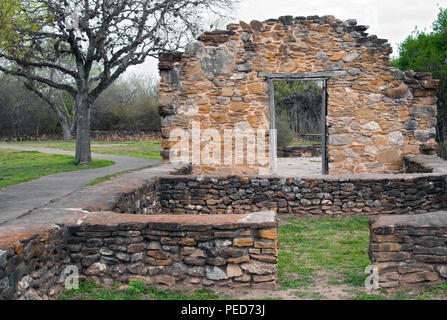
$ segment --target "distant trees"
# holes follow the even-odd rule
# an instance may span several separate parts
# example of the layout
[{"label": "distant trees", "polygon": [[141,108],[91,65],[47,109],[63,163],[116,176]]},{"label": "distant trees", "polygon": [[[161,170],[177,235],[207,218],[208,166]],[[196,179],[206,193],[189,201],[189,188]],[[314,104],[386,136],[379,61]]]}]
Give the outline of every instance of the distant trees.
[{"label": "distant trees", "polygon": [[4,76],[0,78],[0,136],[13,136],[17,137],[33,135],[50,134],[54,134],[59,133],[58,122],[52,111],[46,103],[37,97],[31,92],[25,89],[22,81],[9,77]]},{"label": "distant trees", "polygon": [[[153,132],[160,130],[160,117],[158,113],[158,81],[146,76],[134,76],[118,80],[102,94],[98,98],[92,107],[92,130],[107,131]],[[0,136],[13,136],[18,137],[48,134],[56,134],[65,133],[57,114],[46,100],[41,98],[33,92],[25,88],[25,82],[10,76],[2,76],[0,80]],[[71,96],[57,90],[51,90],[47,88],[46,94],[50,103],[57,103],[60,109],[64,108],[68,111],[69,119],[75,119],[72,114],[74,102]],[[76,125],[73,120],[68,129],[70,135]]]},{"label": "distant trees", "polygon": [[159,85],[157,81],[147,76],[134,76],[116,82],[101,95],[98,98],[92,106],[92,129],[103,131],[130,131],[134,132],[143,131],[147,132],[160,131],[160,117],[158,111],[158,103]]},{"label": "distant trees", "polygon": [[296,81],[279,81],[274,83],[275,87],[275,101],[276,123],[278,142],[278,146],[285,146],[291,142],[293,138],[302,135],[319,135],[322,131],[322,126],[321,122],[322,116],[322,89],[321,82],[315,81]]},{"label": "distant trees", "polygon": [[[108,88],[131,66],[143,63],[148,56],[157,57],[160,51],[179,48],[197,36],[205,19],[214,20],[223,17],[233,6],[234,0],[58,0],[1,0],[8,4],[0,13],[0,71],[15,76],[27,79],[68,93],[75,100],[76,128],[76,161],[80,164],[91,163],[90,133],[91,125],[91,108],[100,95]],[[49,70],[57,74],[57,80],[49,76]]]},{"label": "distant trees", "polygon": [[410,35],[406,39],[399,47],[399,56],[391,62],[392,65],[399,68],[404,71],[408,70],[431,72],[435,78],[440,80],[440,86],[438,92],[438,117],[437,130],[438,134],[437,139],[440,145],[439,155],[447,160],[447,9],[440,8],[437,19],[433,24],[433,32],[418,31],[417,29]]}]

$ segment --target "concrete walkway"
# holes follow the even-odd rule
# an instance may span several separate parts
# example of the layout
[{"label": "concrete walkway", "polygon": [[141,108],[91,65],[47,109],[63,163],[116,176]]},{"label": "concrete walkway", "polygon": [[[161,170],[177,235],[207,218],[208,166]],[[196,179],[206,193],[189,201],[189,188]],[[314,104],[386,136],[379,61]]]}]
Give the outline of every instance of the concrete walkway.
[{"label": "concrete walkway", "polygon": [[[160,161],[134,157],[92,153],[92,158],[97,159],[114,161],[116,164],[108,167],[60,173],[42,177],[38,179],[6,187],[0,190],[0,225],[18,218],[25,215],[33,209],[40,208],[79,189],[90,182],[98,178],[124,171],[137,169],[152,165],[156,165],[161,163]],[[35,151],[52,154],[74,155],[74,152],[48,148],[15,146],[0,144],[0,148],[5,149],[11,149],[21,151]]]},{"label": "concrete walkway", "polygon": [[304,177],[322,175],[322,160],[320,156],[316,158],[277,158],[277,175],[282,176]]}]

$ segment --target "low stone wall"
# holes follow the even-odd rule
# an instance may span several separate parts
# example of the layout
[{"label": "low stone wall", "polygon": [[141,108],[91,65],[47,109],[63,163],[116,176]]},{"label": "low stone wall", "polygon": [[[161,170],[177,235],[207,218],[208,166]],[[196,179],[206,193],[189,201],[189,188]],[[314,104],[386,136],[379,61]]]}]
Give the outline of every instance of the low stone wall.
[{"label": "low stone wall", "polygon": [[[146,141],[161,141],[161,132],[138,132],[116,131],[91,131],[91,139],[96,141],[107,142],[111,142]],[[0,137],[0,142],[7,142],[30,141],[42,141],[63,140],[63,134],[54,134],[52,135],[26,136],[14,137],[15,136],[7,137]]]},{"label": "low stone wall", "polygon": [[182,288],[214,285],[236,287],[254,287],[275,288],[276,282],[278,246],[276,217],[272,211],[241,216],[148,216],[137,218],[114,214],[85,218],[83,226],[70,226],[68,230],[70,237],[68,241],[71,255],[71,261],[79,267],[83,275],[95,278],[99,281],[110,284],[114,281],[125,283],[134,278],[144,279],[149,283],[161,283],[171,287],[175,285]]},{"label": "low stone wall", "polygon": [[285,214],[316,215],[359,215],[421,213],[435,211],[447,207],[447,162],[437,157],[420,155],[406,157],[404,171],[410,173],[391,175],[354,175],[324,176],[305,178],[287,178],[275,176],[166,176],[160,178],[160,197],[161,205],[163,213],[188,214],[238,214],[256,211],[270,210]]},{"label": "low stone wall", "polygon": [[0,239],[0,299],[47,299],[53,296],[61,289],[66,275],[65,268],[76,266],[82,276],[110,285],[115,281],[126,285],[132,279],[143,279],[149,284],[163,284],[169,287],[188,288],[211,286],[247,287],[272,289],[276,288],[278,247],[276,214],[272,212],[267,212],[243,215],[210,216],[136,215],[125,215],[112,212],[88,213],[78,211],[72,213],[69,219],[55,226],[26,232],[2,231]]},{"label": "low stone wall", "polygon": [[283,147],[279,147],[277,151],[277,155],[278,157],[289,158],[302,158],[321,157],[322,155],[321,145],[313,145],[309,146],[303,146]]},{"label": "low stone wall", "polygon": [[64,266],[69,262],[69,256],[65,248],[64,234],[62,229],[57,227],[49,227],[35,230],[22,230],[22,232],[0,234],[0,300],[24,299],[26,300],[45,299],[56,294],[54,289],[65,279],[60,277]]},{"label": "low stone wall", "polygon": [[447,283],[447,210],[442,212],[430,213],[419,215],[387,216],[382,216],[369,222],[371,232],[369,253],[372,263],[378,268],[380,288],[417,287]]}]

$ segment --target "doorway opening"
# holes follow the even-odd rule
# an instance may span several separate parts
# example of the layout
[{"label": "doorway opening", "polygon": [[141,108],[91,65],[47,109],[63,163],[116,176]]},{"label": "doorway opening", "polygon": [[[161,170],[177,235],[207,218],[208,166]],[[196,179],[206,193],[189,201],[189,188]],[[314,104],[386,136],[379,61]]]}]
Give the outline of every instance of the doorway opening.
[{"label": "doorway opening", "polygon": [[271,113],[271,129],[276,129],[271,137],[272,150],[272,170],[274,174],[291,176],[328,174],[327,151],[327,127],[326,123],[327,105],[327,95],[326,91],[327,79],[323,78],[296,78],[290,77],[269,79]]}]

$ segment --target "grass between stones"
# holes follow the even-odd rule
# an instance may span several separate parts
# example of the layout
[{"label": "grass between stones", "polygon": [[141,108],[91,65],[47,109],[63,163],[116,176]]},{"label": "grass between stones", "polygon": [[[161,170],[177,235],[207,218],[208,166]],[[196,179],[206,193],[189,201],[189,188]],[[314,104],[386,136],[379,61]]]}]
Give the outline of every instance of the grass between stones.
[{"label": "grass between stones", "polygon": [[153,286],[148,287],[144,281],[140,280],[132,280],[126,290],[119,290],[119,284],[115,283],[111,288],[107,288],[100,284],[87,281],[79,284],[79,289],[63,290],[57,300],[207,300],[230,299],[219,296],[208,289],[201,289],[194,292],[188,291],[184,292],[169,290],[161,290]]},{"label": "grass between stones", "polygon": [[[105,154],[120,155],[159,160],[163,160],[160,155],[161,147],[161,142],[154,141],[134,142],[114,142],[108,143],[106,142],[92,141],[92,152]],[[75,151],[75,141],[63,142],[65,141],[43,141],[21,142],[4,143],[6,144],[33,147],[52,148],[69,151]]]},{"label": "grass between stones", "polygon": [[32,180],[44,176],[62,172],[66,172],[104,167],[115,164],[113,161],[101,160],[94,159],[90,165],[84,166],[79,166],[75,164],[73,156],[47,154],[30,151],[17,151],[4,149],[0,149],[0,189],[10,185],[16,184]]},{"label": "grass between stones", "polygon": [[58,299],[74,300],[80,299],[107,300],[140,299],[157,300],[209,300],[232,299],[251,300],[256,299],[263,300],[280,299],[315,300],[337,299],[366,300],[418,300],[447,299],[447,284],[443,284],[436,287],[417,290],[392,290],[368,291],[363,287],[366,276],[363,272],[369,264],[368,254],[369,236],[368,217],[334,218],[288,218],[280,220],[279,232],[280,248],[278,265],[279,269],[278,275],[280,287],[279,291],[259,291],[247,289],[227,289],[214,292],[209,289],[182,292],[178,291],[158,289],[154,286],[148,287],[143,281],[133,280],[126,289],[116,284],[110,288],[90,282],[81,283],[79,290],[63,291]]}]

